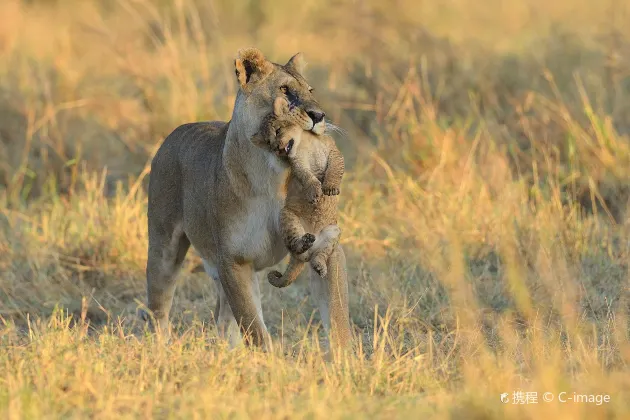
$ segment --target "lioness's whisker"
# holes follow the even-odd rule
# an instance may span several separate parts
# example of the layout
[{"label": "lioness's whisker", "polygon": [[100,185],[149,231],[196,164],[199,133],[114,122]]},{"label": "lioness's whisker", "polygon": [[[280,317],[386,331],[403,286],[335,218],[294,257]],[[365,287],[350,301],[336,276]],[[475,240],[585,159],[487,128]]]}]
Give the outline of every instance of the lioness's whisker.
[{"label": "lioness's whisker", "polygon": [[339,134],[344,137],[348,136],[347,135],[347,132],[343,129],[340,127],[328,122],[326,122],[326,126],[325,133],[329,134],[330,133],[335,132]]}]

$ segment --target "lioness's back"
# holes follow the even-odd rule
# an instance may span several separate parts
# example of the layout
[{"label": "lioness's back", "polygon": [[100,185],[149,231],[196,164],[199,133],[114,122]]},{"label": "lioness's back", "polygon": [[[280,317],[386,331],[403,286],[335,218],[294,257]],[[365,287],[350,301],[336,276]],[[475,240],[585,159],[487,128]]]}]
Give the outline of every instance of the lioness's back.
[{"label": "lioness's back", "polygon": [[192,148],[204,146],[214,149],[218,149],[222,148],[225,137],[229,123],[221,121],[212,121],[208,122],[197,122],[182,124],[175,129],[167,136],[158,150],[152,162],[152,168],[172,161],[173,155],[180,155],[180,159],[186,157],[181,155],[181,152],[186,152]]}]

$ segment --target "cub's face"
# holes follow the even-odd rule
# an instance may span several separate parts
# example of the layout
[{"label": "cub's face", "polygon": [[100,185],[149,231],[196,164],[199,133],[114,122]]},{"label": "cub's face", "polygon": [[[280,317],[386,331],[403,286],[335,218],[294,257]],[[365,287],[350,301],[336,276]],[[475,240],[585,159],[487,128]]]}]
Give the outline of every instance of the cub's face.
[{"label": "cub's face", "polygon": [[298,146],[302,139],[304,120],[303,112],[297,107],[291,108],[290,104],[284,96],[279,96],[274,100],[273,107],[273,112],[266,116],[261,124],[260,131],[252,137],[252,142],[259,147],[267,148],[280,157],[293,157]]},{"label": "cub's face", "polygon": [[278,156],[286,156],[292,158],[295,156],[302,140],[304,131],[300,126],[291,123],[289,124],[283,124],[276,130],[276,141],[277,147],[274,149]]}]

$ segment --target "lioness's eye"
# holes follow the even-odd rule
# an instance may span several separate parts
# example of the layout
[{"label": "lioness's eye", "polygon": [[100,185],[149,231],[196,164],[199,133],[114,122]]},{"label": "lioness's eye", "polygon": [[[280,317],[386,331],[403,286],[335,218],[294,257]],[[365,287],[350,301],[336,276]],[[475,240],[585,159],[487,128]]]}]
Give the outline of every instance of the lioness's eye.
[{"label": "lioness's eye", "polygon": [[281,85],[280,90],[283,94],[286,94],[288,89],[287,86],[282,86]]},{"label": "lioness's eye", "polygon": [[310,90],[308,91],[312,93],[314,90],[315,89],[309,86],[308,90]]},{"label": "lioness's eye", "polygon": [[276,135],[276,137],[280,136],[281,129],[279,128],[277,128],[275,133]]}]

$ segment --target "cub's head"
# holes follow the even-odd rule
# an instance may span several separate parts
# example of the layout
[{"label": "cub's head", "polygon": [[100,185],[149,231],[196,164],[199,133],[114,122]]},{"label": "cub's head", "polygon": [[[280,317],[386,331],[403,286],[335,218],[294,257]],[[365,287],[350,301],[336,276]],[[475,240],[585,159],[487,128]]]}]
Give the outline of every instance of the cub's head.
[{"label": "cub's head", "polygon": [[320,135],[325,131],[325,114],[314,97],[312,88],[302,75],[305,63],[301,53],[294,55],[286,64],[282,65],[268,61],[260,51],[254,48],[241,49],[234,63],[236,77],[239,84],[239,89],[234,110],[233,119],[243,126],[245,134],[249,139],[257,131],[263,118],[272,111],[274,100],[279,97],[283,98],[286,102],[288,110],[301,129]]},{"label": "cub's head", "polygon": [[252,143],[257,146],[270,150],[280,157],[293,157],[297,148],[302,139],[302,135],[305,133],[303,128],[304,120],[302,113],[297,107],[291,107],[290,102],[282,95],[278,95],[273,103],[273,112],[265,116],[261,122],[260,129],[251,139]]}]

